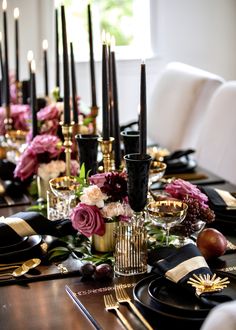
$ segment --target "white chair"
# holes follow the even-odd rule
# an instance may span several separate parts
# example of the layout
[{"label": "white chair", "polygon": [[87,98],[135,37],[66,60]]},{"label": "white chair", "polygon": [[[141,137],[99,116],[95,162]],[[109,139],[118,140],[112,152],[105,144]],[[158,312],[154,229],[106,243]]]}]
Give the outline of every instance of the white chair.
[{"label": "white chair", "polygon": [[197,139],[200,126],[200,121],[203,117],[207,106],[212,95],[217,88],[221,85],[224,79],[214,74],[208,72],[182,63],[172,62],[167,65],[161,74],[155,86],[148,105],[148,116],[147,128],[148,138],[151,142],[156,143],[173,151],[177,149],[194,148]]},{"label": "white chair", "polygon": [[223,84],[215,93],[212,98],[203,121],[196,147],[196,157],[198,164],[204,168],[209,170],[214,173],[234,184],[236,184],[236,153],[235,149],[236,135],[236,81],[230,81]]}]

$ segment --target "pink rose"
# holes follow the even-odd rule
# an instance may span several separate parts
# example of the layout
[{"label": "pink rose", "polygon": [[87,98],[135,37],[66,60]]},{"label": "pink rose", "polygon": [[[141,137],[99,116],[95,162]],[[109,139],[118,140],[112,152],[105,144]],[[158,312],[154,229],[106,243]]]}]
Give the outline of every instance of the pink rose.
[{"label": "pink rose", "polygon": [[90,177],[89,178],[89,183],[95,185],[96,185],[100,188],[104,185],[106,178],[107,175],[111,173],[109,172],[105,172],[107,173],[100,173],[93,175]]},{"label": "pink rose", "polygon": [[40,110],[37,114],[37,119],[40,121],[50,120],[57,119],[59,120],[60,111],[59,110],[55,105],[49,105],[41,109]]},{"label": "pink rose", "polygon": [[208,202],[208,197],[199,190],[197,186],[190,183],[184,180],[180,179],[176,179],[170,183],[166,185],[165,190],[165,191],[173,197],[178,199],[183,200],[183,198],[187,196],[194,199],[198,200],[203,207],[207,207],[206,203]]},{"label": "pink rose", "polygon": [[78,174],[79,167],[79,163],[75,160],[71,160],[70,165],[71,175],[73,176],[77,176]]},{"label": "pink rose", "polygon": [[33,139],[29,148],[32,149],[35,154],[38,154],[46,152],[49,153],[51,158],[57,157],[60,153],[61,152],[61,148],[60,147],[61,143],[60,139],[56,136],[48,135],[49,134],[46,134],[42,135],[38,135]]},{"label": "pink rose", "polygon": [[37,160],[36,155],[33,154],[28,152],[23,156],[25,157],[21,157],[14,171],[14,175],[15,177],[19,177],[22,180],[24,180],[34,174],[37,170]]},{"label": "pink rose", "polygon": [[124,215],[125,211],[122,204],[118,202],[112,202],[107,204],[103,207],[101,212],[104,218],[110,218],[117,217],[121,215]]},{"label": "pink rose", "polygon": [[73,227],[87,237],[89,237],[94,234],[96,234],[102,236],[105,234],[105,225],[104,220],[99,210],[96,206],[89,206],[85,204],[81,203],[79,203],[72,211],[71,215],[70,215]]}]

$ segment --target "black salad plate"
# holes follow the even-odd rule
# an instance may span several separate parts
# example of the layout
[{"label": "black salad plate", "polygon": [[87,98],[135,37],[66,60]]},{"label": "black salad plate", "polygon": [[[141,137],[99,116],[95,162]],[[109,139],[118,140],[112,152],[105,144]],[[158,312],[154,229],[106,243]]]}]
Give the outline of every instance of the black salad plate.
[{"label": "black salad plate", "polygon": [[178,310],[174,308],[168,308],[162,304],[157,302],[150,296],[149,291],[149,284],[158,277],[154,275],[143,279],[136,284],[133,291],[134,299],[140,306],[157,315],[157,317],[160,316],[167,318],[173,321],[203,322],[206,316],[206,312],[203,316],[201,313],[191,314],[193,313],[182,313]]},{"label": "black salad plate", "polygon": [[2,250],[1,248],[0,253],[0,261],[9,262],[13,260],[18,260],[23,259],[27,257],[32,254],[37,255],[39,250],[40,250],[40,245],[42,241],[42,237],[39,235],[32,235],[34,236],[26,237],[26,239],[22,241],[18,244],[16,244],[8,249]]},{"label": "black salad plate", "polygon": [[150,282],[148,288],[148,292],[151,298],[157,303],[169,310],[174,310],[178,312],[178,314],[192,315],[193,317],[197,315],[203,316],[203,317],[207,315],[209,311],[209,307],[207,307],[196,297],[179,286],[163,277],[159,277]]},{"label": "black salad plate", "polygon": [[0,255],[3,254],[7,253],[14,252],[17,250],[24,248],[26,245],[27,247],[27,242],[29,238],[30,237],[26,236],[24,237],[19,239],[19,241],[13,244],[5,245],[4,246],[0,246]]},{"label": "black salad plate", "polygon": [[192,172],[197,166],[197,162],[193,159],[186,159],[184,156],[183,161],[181,157],[181,159],[170,161],[165,164],[167,164],[167,168],[165,174],[169,174],[176,173],[176,174],[181,173],[185,173]]}]

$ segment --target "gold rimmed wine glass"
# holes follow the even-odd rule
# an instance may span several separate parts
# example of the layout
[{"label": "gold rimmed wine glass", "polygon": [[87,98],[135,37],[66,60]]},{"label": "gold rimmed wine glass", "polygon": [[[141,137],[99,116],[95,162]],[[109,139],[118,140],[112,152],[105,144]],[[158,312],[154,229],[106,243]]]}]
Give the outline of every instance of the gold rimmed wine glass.
[{"label": "gold rimmed wine glass", "polygon": [[176,224],[182,222],[186,216],[187,212],[188,206],[187,204],[181,201],[173,200],[161,200],[163,201],[158,201],[152,202],[148,204],[147,209],[149,215],[152,221],[155,225],[159,225],[162,224],[164,229],[166,232],[166,246],[170,245],[169,244],[169,236],[170,228]]},{"label": "gold rimmed wine glass", "polygon": [[49,181],[50,187],[54,195],[59,198],[63,200],[65,200],[66,208],[65,216],[68,217],[70,213],[70,208],[72,199],[76,197],[75,196],[76,190],[79,184],[79,183],[76,178],[77,177],[69,176],[64,176],[60,177],[54,178]]}]

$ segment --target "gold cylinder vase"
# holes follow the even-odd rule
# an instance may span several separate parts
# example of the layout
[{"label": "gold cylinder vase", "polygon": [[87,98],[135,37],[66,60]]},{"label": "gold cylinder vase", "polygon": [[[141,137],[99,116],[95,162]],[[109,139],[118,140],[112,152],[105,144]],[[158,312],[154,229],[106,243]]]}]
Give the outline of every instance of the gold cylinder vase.
[{"label": "gold cylinder vase", "polygon": [[105,234],[102,236],[101,236],[94,234],[92,237],[92,245],[94,250],[98,252],[110,252],[114,251],[115,245],[115,238],[114,233],[116,229],[118,222],[106,222],[105,225]]}]

